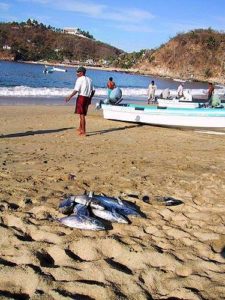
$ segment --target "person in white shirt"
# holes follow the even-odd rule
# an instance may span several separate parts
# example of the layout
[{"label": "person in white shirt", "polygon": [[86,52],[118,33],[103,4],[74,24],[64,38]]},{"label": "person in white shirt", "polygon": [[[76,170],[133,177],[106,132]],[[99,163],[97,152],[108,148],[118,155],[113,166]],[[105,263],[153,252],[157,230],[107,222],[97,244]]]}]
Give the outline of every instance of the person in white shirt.
[{"label": "person in white shirt", "polygon": [[169,88],[165,88],[167,89],[164,89],[160,95],[161,98],[164,99],[169,99],[170,95],[170,91]]},{"label": "person in white shirt", "polygon": [[81,66],[77,69],[76,73],[78,77],[75,84],[74,90],[71,94],[70,96],[66,97],[65,102],[69,102],[74,95],[78,94],[77,101],[76,99],[76,104],[75,113],[80,115],[80,124],[78,129],[77,130],[79,135],[84,136],[86,135],[86,121],[85,117],[87,114],[89,105],[90,105],[92,97],[93,97],[95,92],[93,86],[92,81],[89,77],[85,76],[86,72],[85,68]]},{"label": "person in white shirt", "polygon": [[148,92],[148,104],[149,104],[155,101],[155,94],[157,87],[154,82],[155,81],[151,81],[150,85],[149,83]]},{"label": "person in white shirt", "polygon": [[178,86],[177,93],[177,98],[179,98],[179,99],[183,97],[184,97],[184,92],[183,94],[184,91],[183,86],[184,88],[184,83],[182,83]]}]

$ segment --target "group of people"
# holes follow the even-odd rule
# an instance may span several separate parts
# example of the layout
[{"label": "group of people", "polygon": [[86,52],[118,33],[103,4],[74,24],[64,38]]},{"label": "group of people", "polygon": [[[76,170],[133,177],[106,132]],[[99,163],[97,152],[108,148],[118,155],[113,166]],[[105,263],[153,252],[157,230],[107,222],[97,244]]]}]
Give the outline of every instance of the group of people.
[{"label": "group of people", "polygon": [[[86,74],[86,69],[82,66],[77,68],[76,72],[77,76],[73,92],[67,97],[66,97],[65,101],[68,102],[77,94],[78,96],[76,102],[75,113],[80,115],[80,119],[79,126],[77,131],[80,136],[86,136],[86,120],[85,118],[90,104],[93,96],[94,96],[95,92],[92,81]],[[148,88],[148,104],[155,102],[156,98],[156,93],[157,87],[153,79]],[[207,106],[212,106],[212,103],[214,91],[214,87],[212,83],[209,83],[208,90],[208,99]],[[110,95],[112,90],[116,88],[116,85],[111,76],[107,83],[107,87],[108,99],[110,99]],[[185,100],[184,91],[184,84],[183,82],[178,86],[177,93],[177,98],[181,100],[182,96]],[[168,88],[162,92],[161,97],[166,99],[170,96],[170,92]]]},{"label": "group of people", "polygon": [[[152,80],[148,87],[147,103],[150,104],[150,103],[154,103],[156,100],[156,93],[157,87],[154,81],[155,80]],[[212,107],[212,103],[214,92],[214,85],[211,83],[209,83],[208,86],[207,96],[207,100],[208,100],[206,105],[210,107],[211,105]],[[179,99],[183,99],[185,100],[186,98],[184,94],[184,82],[181,82],[177,89],[177,94],[176,98]],[[168,99],[170,96],[170,91],[167,87],[166,89],[164,89],[160,95],[160,97],[164,99]]]},{"label": "group of people", "polygon": [[[156,93],[157,87],[154,81],[155,80],[152,80],[148,87],[147,100],[148,104],[153,103],[156,101]],[[178,86],[177,93],[177,98],[179,99],[183,97],[184,98],[185,98],[184,93],[184,83],[182,83]],[[161,98],[165,99],[169,98],[170,94],[170,92],[168,88],[165,88],[160,95]]]}]

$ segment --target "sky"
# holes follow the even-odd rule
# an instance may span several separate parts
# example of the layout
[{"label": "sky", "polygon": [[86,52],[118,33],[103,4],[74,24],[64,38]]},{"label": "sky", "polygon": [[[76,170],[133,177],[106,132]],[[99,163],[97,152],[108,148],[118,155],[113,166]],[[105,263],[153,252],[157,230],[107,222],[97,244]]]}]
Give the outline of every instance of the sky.
[{"label": "sky", "polygon": [[66,27],[79,28],[88,32],[93,35],[95,39],[111,45],[128,52],[139,51],[142,49],[151,49],[156,48],[169,41],[169,39],[181,33],[200,28],[211,28],[220,31],[225,31],[225,0],[215,0],[213,1],[205,0],[115,0],[111,1],[101,0],[4,0],[0,0],[0,22],[10,22],[14,21],[21,22],[29,19],[34,19],[43,24],[62,29]]}]

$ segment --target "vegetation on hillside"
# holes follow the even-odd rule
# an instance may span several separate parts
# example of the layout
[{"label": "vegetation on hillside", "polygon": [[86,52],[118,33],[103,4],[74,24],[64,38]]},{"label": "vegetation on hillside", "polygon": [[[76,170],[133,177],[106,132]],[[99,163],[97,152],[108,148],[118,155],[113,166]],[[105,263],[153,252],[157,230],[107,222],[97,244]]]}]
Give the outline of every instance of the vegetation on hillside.
[{"label": "vegetation on hillside", "polygon": [[138,52],[126,53],[121,50],[104,43],[95,40],[93,36],[88,32],[78,29],[78,33],[83,36],[66,34],[61,29],[48,26],[30,19],[25,22],[0,23],[0,59],[5,56],[7,60],[12,56],[15,60],[34,61],[44,60],[58,62],[80,62],[91,61],[98,64],[106,63],[112,66],[127,69],[135,68],[142,72],[154,75],[158,75],[174,77],[179,77],[185,79],[191,78],[191,79],[220,81],[225,80],[225,33],[216,31],[212,29],[198,29],[187,32],[178,34],[167,42],[156,49],[146,49]]},{"label": "vegetation on hillside", "polygon": [[170,39],[167,43],[162,45],[157,49],[146,51],[144,55],[138,60],[134,66],[153,74],[160,74],[166,76],[186,78],[194,78],[204,80],[220,78],[224,78],[225,70],[225,33],[216,31],[210,28],[208,29],[198,29],[190,31],[186,33],[180,33],[175,37]]},{"label": "vegetation on hillside", "polygon": [[198,29],[190,31],[186,33],[180,33],[158,48],[141,50],[140,52],[124,53],[115,59],[113,63],[117,67],[138,69],[142,72],[154,75],[159,75],[173,77],[179,77],[185,79],[208,80],[221,81],[225,80],[225,33],[216,31],[210,28],[208,29]]},{"label": "vegetation on hillside", "polygon": [[146,52],[148,52],[148,50],[140,50],[139,52],[125,53],[123,53],[119,56],[113,60],[113,64],[115,67],[124,68],[126,69],[131,68],[140,60],[144,57]]},{"label": "vegetation on hillside", "polygon": [[100,60],[112,60],[119,55],[122,51],[107,44],[94,40],[93,36],[88,32],[79,29],[78,31],[82,36],[77,35],[65,34],[62,29],[60,29],[45,25],[34,20],[28,20],[26,22],[16,23],[18,22],[4,23],[0,23],[0,52],[7,52],[4,54],[12,54],[15,60],[34,61],[43,60],[65,62],[92,60],[97,63]]}]

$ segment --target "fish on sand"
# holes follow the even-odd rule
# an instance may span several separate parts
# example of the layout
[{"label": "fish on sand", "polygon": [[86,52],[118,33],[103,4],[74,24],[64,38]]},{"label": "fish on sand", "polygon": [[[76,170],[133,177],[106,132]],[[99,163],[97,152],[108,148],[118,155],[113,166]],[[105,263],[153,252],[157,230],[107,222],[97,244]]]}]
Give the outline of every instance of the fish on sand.
[{"label": "fish on sand", "polygon": [[111,210],[102,210],[94,209],[92,208],[91,210],[94,215],[102,219],[112,222],[114,222],[128,224],[128,220],[122,215],[118,213],[114,210],[110,211]]},{"label": "fish on sand", "polygon": [[74,214],[72,214],[72,215],[58,219],[59,222],[69,227],[86,230],[95,230],[97,231],[106,229],[105,225],[99,220],[95,218],[89,216],[88,207],[81,204],[79,204],[75,207]]}]

